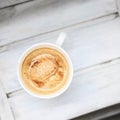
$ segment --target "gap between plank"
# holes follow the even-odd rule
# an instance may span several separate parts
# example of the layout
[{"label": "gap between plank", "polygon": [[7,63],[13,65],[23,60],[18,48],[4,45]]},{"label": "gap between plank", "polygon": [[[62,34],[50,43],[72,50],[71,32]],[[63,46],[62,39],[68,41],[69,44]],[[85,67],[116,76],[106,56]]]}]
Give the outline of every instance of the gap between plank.
[{"label": "gap between plank", "polygon": [[120,17],[120,0],[115,0],[115,4],[116,4],[117,11]]},{"label": "gap between plank", "polygon": [[15,120],[14,115],[8,101],[7,97],[5,93],[4,88],[2,84],[2,81],[0,81],[0,116],[1,114],[0,118],[3,120]]},{"label": "gap between plank", "polygon": [[120,113],[120,104],[116,104],[109,107],[106,107],[102,109],[95,111],[89,113],[84,115],[73,118],[70,120],[89,120],[87,119],[92,120],[101,120],[109,117],[112,116],[116,115]]},{"label": "gap between plank", "polygon": [[118,17],[118,13],[116,12],[112,13],[111,13],[107,15],[105,15],[95,18],[88,20],[78,23],[77,23],[67,26],[61,28],[55,29],[51,31],[46,32],[35,35],[31,37],[23,38],[25,39],[20,39],[16,41],[14,41],[10,43],[0,46],[0,53],[8,50],[12,48],[12,46],[18,45],[18,44],[29,41],[29,39],[34,38],[36,37],[45,35],[57,32],[65,31],[79,27],[82,28],[86,27],[100,23],[112,20]]},{"label": "gap between plank", "polygon": [[[81,73],[89,71],[93,69],[95,69],[106,65],[110,65],[116,63],[114,62],[119,61],[120,63],[120,57],[118,57],[116,58],[102,62],[91,66],[87,67],[80,69],[82,68],[75,70],[74,71],[74,77],[79,73]],[[19,89],[12,91],[8,93],[7,94],[7,98],[10,98],[15,96],[23,92],[25,90],[23,88],[19,88]]]}]

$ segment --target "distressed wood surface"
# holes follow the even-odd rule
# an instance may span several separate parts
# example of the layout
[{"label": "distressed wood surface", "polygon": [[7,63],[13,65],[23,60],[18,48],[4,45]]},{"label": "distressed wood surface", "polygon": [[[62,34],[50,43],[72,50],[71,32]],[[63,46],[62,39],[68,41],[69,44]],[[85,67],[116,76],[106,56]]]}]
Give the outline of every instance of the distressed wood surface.
[{"label": "distressed wood surface", "polygon": [[22,91],[16,96],[9,98],[9,101],[16,116],[15,116],[17,120],[25,120],[30,119],[28,120],[33,120],[36,118],[47,120],[53,120],[57,119],[59,120],[64,119],[68,119],[85,114],[86,113],[92,112],[93,110],[97,110],[108,106],[120,102],[120,80],[120,61],[119,59],[117,60],[110,62],[112,63],[108,63],[101,65],[100,65],[81,71],[77,71],[77,73],[75,74],[71,85],[67,91],[59,97],[48,100],[43,100],[29,96],[25,91]]},{"label": "distressed wood surface", "polygon": [[[120,104],[115,104],[117,105],[110,106],[106,108],[101,109],[97,111],[95,111],[86,115],[81,116],[74,119],[75,120],[106,120],[107,117],[107,120],[119,120],[120,119],[115,119],[118,114],[119,116],[120,110]],[[113,116],[115,116],[114,119],[110,118]]]},{"label": "distressed wood surface", "polygon": [[115,13],[117,11],[116,6],[114,0],[84,0],[86,1],[80,0],[47,0],[43,1],[34,1],[28,2],[24,4],[19,5],[1,10],[0,13],[0,23],[0,46],[13,42],[25,39],[25,38],[29,38],[37,35],[44,34],[62,29],[68,27],[76,25],[96,18]]},{"label": "distressed wood surface", "polygon": [[[104,23],[101,23],[87,27],[83,28],[79,28],[79,27],[72,29],[68,30],[67,33],[68,35],[63,47],[69,54],[73,63],[74,69],[75,70],[81,69],[96,64],[119,57],[120,55],[120,46],[119,48],[120,40],[120,35],[119,33],[120,19],[118,18],[115,19]],[[17,67],[17,62],[22,52],[30,46],[36,43],[45,42],[50,42],[55,43],[57,37],[59,33],[58,32],[54,32],[54,33],[29,39],[26,41],[20,44],[16,44],[12,46],[7,50],[9,51],[2,52],[0,55],[0,74],[1,78],[4,83],[4,86],[7,93],[8,93],[21,88],[20,84],[18,83],[16,71]],[[8,82],[11,81],[12,79],[12,82]],[[4,74],[5,76],[2,75]],[[11,56],[12,54],[12,58]]]},{"label": "distressed wood surface", "polygon": [[120,16],[120,0],[115,0],[117,8],[117,10]]},{"label": "distressed wood surface", "polygon": [[[45,1],[33,1],[25,3],[20,5],[9,7],[5,9],[0,10],[0,31],[0,79],[3,83],[0,87],[2,90],[0,92],[3,97],[1,97],[1,101],[5,99],[6,105],[7,106],[3,106],[0,100],[0,108],[4,108],[0,111],[1,120],[5,116],[5,112],[2,117],[1,113],[8,108],[9,112],[11,116],[12,109],[16,120],[26,120],[43,119],[47,120],[54,119],[68,119],[88,113],[120,102],[120,86],[119,82],[120,76],[120,51],[120,33],[120,18],[116,15],[117,10],[116,5],[114,0],[89,0],[91,1],[73,0],[75,1],[69,0],[62,1],[54,0],[49,0]],[[74,69],[74,77],[71,85],[69,89],[62,95],[56,98],[49,100],[43,100],[35,98],[30,96],[23,90],[18,82],[16,73],[17,67],[17,62],[20,56],[26,48],[36,43],[45,42],[55,43],[56,39],[58,35],[61,31],[67,32],[67,38],[64,42],[63,47],[68,53],[73,63]],[[6,93],[8,97],[8,102],[5,94]]]},{"label": "distressed wood surface", "polygon": [[18,4],[23,3],[27,1],[31,1],[29,0],[0,0],[0,8],[9,7],[9,6]]},{"label": "distressed wood surface", "polygon": [[1,80],[0,81],[0,120],[14,120],[14,119],[10,106],[8,102],[8,100],[6,96],[6,94],[3,87]]}]

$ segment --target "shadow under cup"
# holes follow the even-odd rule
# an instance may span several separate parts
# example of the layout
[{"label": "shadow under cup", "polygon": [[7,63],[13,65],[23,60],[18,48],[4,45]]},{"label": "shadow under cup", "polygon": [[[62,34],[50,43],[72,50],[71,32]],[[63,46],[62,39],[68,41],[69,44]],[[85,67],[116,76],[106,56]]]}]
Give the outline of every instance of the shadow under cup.
[{"label": "shadow under cup", "polygon": [[[60,47],[56,45],[48,43],[42,43],[34,45],[26,50],[22,55],[19,60],[18,65],[18,78],[20,83],[25,90],[27,92],[31,95],[36,97],[43,98],[52,98],[57,96],[61,94],[66,91],[66,90],[69,86],[72,80],[73,74],[73,68],[72,63],[67,53]],[[61,83],[63,82],[59,83],[63,86],[59,87],[59,89],[55,90],[54,91],[50,93],[48,91],[48,94],[44,93],[46,94],[40,92],[40,89],[43,90],[41,89],[43,88],[39,88],[34,91],[30,85],[28,85],[31,80],[30,79],[26,82],[23,76],[23,66],[24,66],[23,64],[27,57],[33,53],[31,52],[35,52],[33,51],[37,50],[41,52],[40,50],[44,49],[42,50],[47,49],[53,50],[52,55],[55,52],[57,52],[61,54],[64,58],[64,61],[65,59],[67,65],[66,70],[67,70],[66,72],[67,78],[64,80],[62,81],[65,81],[63,85]],[[43,66],[45,69],[45,67],[48,68],[46,67],[50,68],[50,66]],[[43,56],[42,56],[43,58],[45,57]],[[33,71],[37,72],[35,71],[34,69]],[[49,55],[48,58],[49,60]],[[46,72],[48,72],[47,70]],[[65,77],[65,74],[64,75]]]}]

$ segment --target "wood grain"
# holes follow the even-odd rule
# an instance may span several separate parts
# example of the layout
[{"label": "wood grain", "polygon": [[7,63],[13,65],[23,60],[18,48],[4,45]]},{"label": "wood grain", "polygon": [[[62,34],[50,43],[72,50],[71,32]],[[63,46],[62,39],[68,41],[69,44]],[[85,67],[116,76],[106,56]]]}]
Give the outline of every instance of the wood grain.
[{"label": "wood grain", "polygon": [[10,7],[8,6],[19,4],[27,1],[31,1],[29,0],[0,0],[0,8],[1,8]]},{"label": "wood grain", "polygon": [[119,14],[120,16],[120,0],[115,0],[117,8]]},{"label": "wood grain", "polygon": [[71,26],[80,24],[80,23],[104,16],[112,14],[116,12],[117,11],[116,7],[115,2],[114,0],[87,0],[84,1],[80,0],[53,0],[46,0],[44,1],[34,1],[28,2],[24,4],[19,5],[1,10],[0,13],[0,23],[0,46],[2,46],[9,43],[21,40],[32,37],[38,35],[46,34],[53,31],[60,30],[67,27],[71,27]]},{"label": "wood grain", "polygon": [[37,119],[37,118],[46,120],[53,119],[57,119],[59,120],[64,119],[68,119],[88,113],[108,106],[120,102],[120,86],[119,82],[120,76],[120,59],[112,62],[101,65],[96,66],[88,69],[87,70],[79,71],[75,74],[71,85],[67,91],[62,95],[56,98],[55,98],[48,100],[44,100],[36,98],[30,96],[25,92],[23,91],[16,96],[9,98],[9,101],[15,114],[15,116],[16,120],[24,120],[28,119],[30,120]]},{"label": "wood grain", "polygon": [[[103,119],[101,120],[105,119],[106,120],[107,117],[107,120],[111,120],[109,119],[114,120],[118,120],[116,118],[117,114],[118,116],[120,112],[120,104],[115,104],[115,105],[102,109],[99,110],[85,115],[75,118],[74,120],[99,120]],[[114,119],[110,118],[113,116],[114,116]]]},{"label": "wood grain", "polygon": [[9,105],[8,100],[6,96],[6,94],[4,90],[2,82],[0,80],[0,120],[14,120],[14,119],[11,109]]}]

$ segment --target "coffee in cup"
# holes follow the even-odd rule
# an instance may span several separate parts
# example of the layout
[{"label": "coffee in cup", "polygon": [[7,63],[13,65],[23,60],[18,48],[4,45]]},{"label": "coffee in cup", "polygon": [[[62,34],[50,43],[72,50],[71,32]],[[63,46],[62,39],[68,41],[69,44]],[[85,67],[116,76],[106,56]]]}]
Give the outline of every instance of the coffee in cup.
[{"label": "coffee in cup", "polygon": [[68,56],[63,50],[55,45],[47,44],[41,44],[43,45],[38,45],[31,48],[33,49],[28,50],[27,53],[24,54],[20,63],[20,67],[19,71],[22,85],[31,93],[38,96],[49,96],[54,95],[60,93],[65,90],[65,89],[71,81],[72,69],[72,65]]}]

